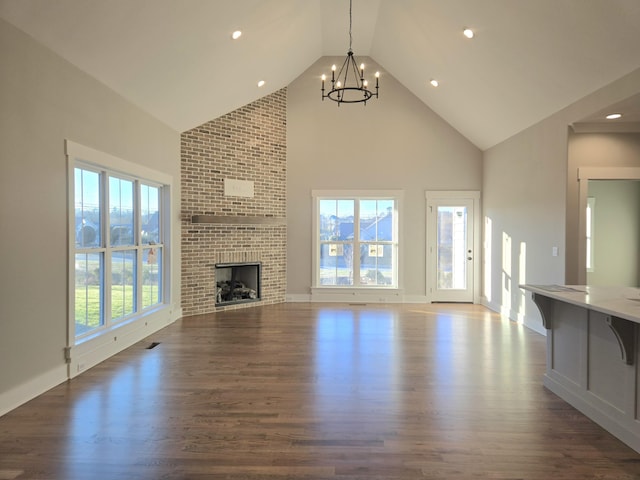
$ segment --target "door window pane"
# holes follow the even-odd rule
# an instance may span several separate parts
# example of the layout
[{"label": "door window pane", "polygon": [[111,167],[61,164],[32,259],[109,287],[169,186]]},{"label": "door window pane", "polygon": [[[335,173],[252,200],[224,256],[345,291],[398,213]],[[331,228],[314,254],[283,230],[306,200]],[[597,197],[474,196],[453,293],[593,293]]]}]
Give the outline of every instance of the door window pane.
[{"label": "door window pane", "polygon": [[75,243],[77,248],[82,248],[95,247],[100,245],[100,228],[101,222],[100,199],[100,174],[92,171],[79,168],[75,168],[74,173],[74,199],[75,221]]},{"label": "door window pane", "polygon": [[83,335],[104,325],[104,319],[102,314],[104,297],[102,284],[103,268],[103,253],[81,253],[75,255],[75,329],[76,335]]},{"label": "door window pane", "polygon": [[116,251],[112,252],[111,271],[112,280],[111,287],[111,317],[115,320],[128,315],[135,311],[135,291],[134,287],[136,283],[136,250],[127,250],[125,251]]},{"label": "door window pane", "polygon": [[467,246],[466,242],[467,236],[466,226],[467,208],[463,206],[438,206],[437,211],[437,281],[439,289],[466,289],[467,276],[466,272],[467,266]]},{"label": "door window pane", "polygon": [[109,177],[109,216],[110,238],[110,245],[113,246],[133,245],[134,241],[134,182],[116,177]]}]

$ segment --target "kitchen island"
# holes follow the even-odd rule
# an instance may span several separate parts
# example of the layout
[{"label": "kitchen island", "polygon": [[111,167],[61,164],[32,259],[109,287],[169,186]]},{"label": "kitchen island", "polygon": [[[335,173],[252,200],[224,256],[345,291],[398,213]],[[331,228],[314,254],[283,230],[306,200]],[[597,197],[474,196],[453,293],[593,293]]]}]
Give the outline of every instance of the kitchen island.
[{"label": "kitchen island", "polygon": [[638,344],[638,325],[640,321],[640,289],[624,287],[571,286],[557,285],[521,285],[522,289],[532,292],[532,299],[540,311],[544,327],[547,331],[547,348],[546,371],[543,382],[546,387],[638,452],[640,452],[640,373],[638,366],[640,359]]}]

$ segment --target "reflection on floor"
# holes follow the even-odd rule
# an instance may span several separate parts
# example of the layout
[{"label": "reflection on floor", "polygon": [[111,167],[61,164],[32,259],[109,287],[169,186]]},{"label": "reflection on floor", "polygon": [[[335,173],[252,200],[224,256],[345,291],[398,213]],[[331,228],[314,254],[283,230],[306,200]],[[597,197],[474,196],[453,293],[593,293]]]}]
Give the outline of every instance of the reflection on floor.
[{"label": "reflection on floor", "polygon": [[[521,479],[640,479],[640,456],[542,387],[546,347],[544,338],[477,305],[372,305],[282,304],[186,318],[81,375],[0,418],[0,479],[274,479]],[[160,344],[151,350],[146,348],[152,341]]]}]

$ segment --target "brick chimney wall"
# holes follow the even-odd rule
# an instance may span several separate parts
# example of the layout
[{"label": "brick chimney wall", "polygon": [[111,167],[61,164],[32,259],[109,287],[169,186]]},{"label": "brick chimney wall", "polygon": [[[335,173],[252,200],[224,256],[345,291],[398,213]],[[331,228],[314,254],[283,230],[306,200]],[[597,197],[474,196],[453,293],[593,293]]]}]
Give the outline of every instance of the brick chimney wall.
[{"label": "brick chimney wall", "polygon": [[[286,88],[181,134],[181,183],[182,205],[181,218],[182,240],[182,309],[185,316],[207,313],[224,309],[246,308],[261,305],[285,302],[286,281]],[[215,263],[221,263],[262,261],[262,297],[260,302],[220,307],[215,306],[216,294]],[[224,179],[253,182],[254,197],[224,195]],[[193,215],[210,215],[218,217],[215,223],[192,223]],[[234,223],[242,216],[242,223]]]}]

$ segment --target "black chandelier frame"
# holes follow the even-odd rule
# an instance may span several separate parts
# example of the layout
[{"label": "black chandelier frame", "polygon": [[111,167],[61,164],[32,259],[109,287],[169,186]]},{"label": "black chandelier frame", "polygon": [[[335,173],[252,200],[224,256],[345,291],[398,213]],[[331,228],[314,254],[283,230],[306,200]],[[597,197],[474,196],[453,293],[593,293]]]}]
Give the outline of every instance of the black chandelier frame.
[{"label": "black chandelier frame", "polygon": [[379,98],[379,71],[375,75],[375,91],[369,89],[368,82],[364,77],[364,63],[358,67],[352,48],[352,0],[350,0],[349,17],[349,48],[346,58],[336,76],[336,65],[332,65],[331,86],[330,90],[326,94],[325,85],[326,76],[322,74],[322,84],[321,88],[322,96],[322,100],[328,98],[338,104],[338,106],[342,103],[365,103],[373,97]]}]

